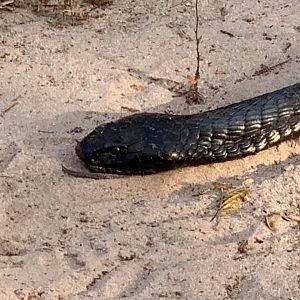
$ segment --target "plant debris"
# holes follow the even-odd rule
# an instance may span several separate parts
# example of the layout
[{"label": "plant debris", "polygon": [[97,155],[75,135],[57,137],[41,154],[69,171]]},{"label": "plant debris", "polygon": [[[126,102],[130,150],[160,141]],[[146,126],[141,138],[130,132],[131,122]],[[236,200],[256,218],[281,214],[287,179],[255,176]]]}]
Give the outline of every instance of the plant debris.
[{"label": "plant debris", "polygon": [[14,4],[14,0],[8,0],[6,1],[0,1],[0,9],[6,9],[10,11],[13,11],[13,8],[10,6]]},{"label": "plant debris", "polygon": [[222,190],[220,189],[226,190],[233,189],[237,188],[235,186],[231,184],[218,182],[214,182],[213,185],[213,186],[215,189],[219,189]]},{"label": "plant debris", "polygon": [[66,18],[71,18],[72,20],[79,21],[86,21],[89,17],[89,13],[88,11],[80,10],[69,9],[65,9],[64,11],[63,9],[63,17]]},{"label": "plant debris", "polygon": [[[179,91],[183,88],[183,84],[173,80],[165,78],[161,78],[152,76],[146,74],[142,71],[132,68],[127,68],[128,73],[132,76],[139,79],[144,81],[148,84],[156,84],[162,87],[167,89],[171,92],[179,93]],[[130,86],[130,87],[137,90],[137,89],[141,90],[142,86],[136,86],[134,84]]]},{"label": "plant debris", "polygon": [[[90,12],[94,10],[98,7],[101,6],[100,2],[108,4],[108,1],[95,1],[92,4],[95,6],[89,10],[85,5],[74,0],[37,0],[36,10],[37,14],[43,10],[49,11],[49,9],[57,15],[59,21],[69,21],[73,25],[81,24],[84,21],[88,20],[90,16]],[[99,6],[97,3],[99,2]]]},{"label": "plant debris", "polygon": [[270,230],[274,232],[279,230],[279,229],[283,227],[284,221],[287,222],[295,222],[299,223],[300,221],[300,215],[299,215],[292,213],[271,213],[265,217],[265,221],[266,225]]},{"label": "plant debris", "polygon": [[15,106],[20,102],[16,101],[21,97],[20,95],[11,101],[13,102],[0,112],[0,117],[4,117],[6,113],[7,113]]},{"label": "plant debris", "polygon": [[85,2],[89,3],[98,7],[106,8],[108,6],[112,4],[113,4],[113,0],[85,0]]},{"label": "plant debris", "polygon": [[300,32],[300,26],[294,26],[294,30],[296,30],[296,31]]},{"label": "plant debris", "polygon": [[235,37],[235,35],[229,32],[224,30],[220,30],[221,33],[227,35],[232,38],[233,37]]},{"label": "plant debris", "polygon": [[209,189],[205,189],[198,191],[192,195],[192,197],[196,197],[201,196],[205,194],[206,194],[211,191],[210,187]]},{"label": "plant debris", "polygon": [[265,217],[266,226],[272,231],[277,231],[280,227],[283,221],[282,215],[278,213],[274,213]]},{"label": "plant debris", "polygon": [[138,112],[141,110],[133,108],[125,106],[121,106],[121,109],[125,110],[129,112]]},{"label": "plant debris", "polygon": [[288,41],[285,45],[285,46],[283,50],[283,52],[287,52],[287,50],[293,45],[289,42]]},{"label": "plant debris", "polygon": [[[191,196],[195,197],[203,195],[213,190],[220,190],[221,194],[220,204],[216,212],[212,217],[211,222],[217,218],[217,225],[219,222],[219,218],[223,213],[234,212],[239,210],[242,202],[246,199],[245,198],[251,191],[249,187],[237,187],[230,183],[214,182],[212,188],[203,189],[195,193]],[[224,191],[228,192],[224,195]]]},{"label": "plant debris", "polygon": [[188,75],[187,78],[190,83],[191,83],[191,87],[189,91],[186,94],[186,102],[189,104],[199,104],[203,101],[203,97],[201,93],[199,92],[198,88],[198,84],[200,77],[200,55],[199,46],[201,39],[202,41],[202,36],[199,36],[199,25],[203,24],[199,21],[198,4],[198,0],[196,0],[195,6],[196,24],[195,32],[196,44],[197,61],[196,70],[194,75]]},{"label": "plant debris", "polygon": [[261,64],[260,69],[254,72],[252,76],[254,77],[255,76],[264,75],[262,74],[267,74],[272,71],[278,69],[276,68],[280,67],[285,64],[289,62],[291,60],[289,59],[288,59],[284,61],[276,64],[272,66],[266,66],[268,65]]},{"label": "plant debris", "polygon": [[220,205],[217,211],[211,220],[212,222],[216,217],[217,219],[217,224],[221,215],[221,214],[231,212],[237,211],[240,209],[241,203],[250,192],[250,188],[248,187],[244,187],[240,188],[235,188],[229,191],[223,197],[223,189],[221,189],[222,196],[221,197]]},{"label": "plant debris", "polygon": [[249,242],[248,240],[243,240],[239,242],[238,247],[238,252],[242,254],[243,254],[247,253],[247,249]]},{"label": "plant debris", "polygon": [[290,222],[298,222],[299,224],[300,220],[300,216],[299,214],[289,213],[284,213],[286,214],[282,215],[282,218],[287,221]]}]

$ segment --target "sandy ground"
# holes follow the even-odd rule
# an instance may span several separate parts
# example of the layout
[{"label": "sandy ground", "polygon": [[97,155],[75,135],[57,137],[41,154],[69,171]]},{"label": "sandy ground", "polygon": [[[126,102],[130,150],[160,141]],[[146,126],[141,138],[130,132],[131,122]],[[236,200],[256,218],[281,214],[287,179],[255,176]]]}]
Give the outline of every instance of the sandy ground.
[{"label": "sandy ground", "polygon": [[[251,157],[224,163],[182,169],[155,175],[103,180],[79,179],[62,173],[61,163],[78,170],[83,168],[74,153],[74,144],[98,124],[130,114],[126,106],[141,111],[189,113],[218,107],[299,82],[300,76],[300,5],[298,0],[284,1],[263,0],[259,1],[201,1],[201,76],[200,87],[205,99],[200,105],[188,105],[183,97],[175,97],[163,80],[151,80],[151,76],[181,82],[195,70],[194,9],[189,1],[116,1],[110,6],[93,10],[88,20],[70,24],[45,7],[37,14],[25,5],[12,11],[0,8],[0,205],[0,299],[300,299],[300,243],[299,224],[300,202],[300,140],[289,141]],[[223,215],[218,225],[210,221],[218,206],[220,194],[215,189],[195,197],[196,192],[211,188],[214,181],[250,186],[251,192],[238,213]],[[276,215],[273,231],[266,226],[265,218],[275,213],[290,216],[284,219]]]}]

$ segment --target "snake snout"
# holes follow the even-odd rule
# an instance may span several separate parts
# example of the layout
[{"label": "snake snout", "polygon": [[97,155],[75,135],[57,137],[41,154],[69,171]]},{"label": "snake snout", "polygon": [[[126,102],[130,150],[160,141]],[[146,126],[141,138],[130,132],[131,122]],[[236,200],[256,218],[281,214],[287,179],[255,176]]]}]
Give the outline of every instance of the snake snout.
[{"label": "snake snout", "polygon": [[83,152],[82,151],[81,143],[77,141],[77,144],[75,148],[75,151],[78,157],[83,161],[85,161],[85,156]]},{"label": "snake snout", "polygon": [[81,160],[85,163],[89,164],[91,162],[92,158],[92,150],[93,148],[89,146],[89,142],[84,139],[80,142],[77,142],[77,144],[75,148],[75,151],[80,160]]}]

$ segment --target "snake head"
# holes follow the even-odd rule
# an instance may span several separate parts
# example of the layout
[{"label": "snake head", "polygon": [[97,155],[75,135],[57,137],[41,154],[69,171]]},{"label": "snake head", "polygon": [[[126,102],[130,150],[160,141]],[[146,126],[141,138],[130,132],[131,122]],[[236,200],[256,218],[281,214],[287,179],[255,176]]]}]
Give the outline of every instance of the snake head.
[{"label": "snake head", "polygon": [[178,131],[174,127],[173,116],[169,116],[160,114],[149,114],[145,113],[133,115],[110,123],[99,126],[81,141],[76,147],[76,152],[78,156],[92,172],[122,174],[149,174],[174,168],[176,162],[174,159],[174,141],[178,135]]}]

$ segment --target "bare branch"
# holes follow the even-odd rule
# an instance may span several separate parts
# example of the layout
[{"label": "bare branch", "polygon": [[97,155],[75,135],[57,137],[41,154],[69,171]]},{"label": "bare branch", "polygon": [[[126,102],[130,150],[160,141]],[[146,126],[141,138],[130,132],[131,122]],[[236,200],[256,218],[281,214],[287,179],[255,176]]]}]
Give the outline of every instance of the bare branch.
[{"label": "bare branch", "polygon": [[196,0],[195,8],[196,18],[196,29],[195,27],[196,42],[197,60],[197,66],[195,74],[196,87],[197,86],[199,78],[200,78],[200,59],[199,44],[201,40],[202,37],[199,37],[199,22],[198,5],[198,0]]},{"label": "bare branch", "polygon": [[201,61],[200,54],[199,45],[202,38],[202,36],[199,36],[199,25],[201,25],[201,22],[199,21],[198,4],[198,0],[196,0],[195,6],[196,24],[195,32],[196,40],[197,63],[195,74],[194,76],[191,76],[191,79],[187,78],[191,81],[192,85],[192,88],[190,93],[188,93],[187,98],[187,102],[190,103],[199,104],[203,99],[202,95],[199,93],[198,88],[198,82],[200,78],[200,59]]}]

